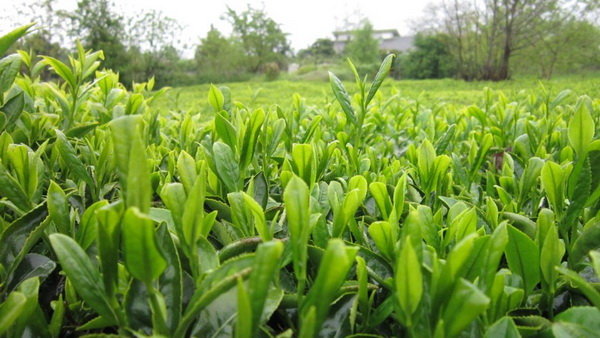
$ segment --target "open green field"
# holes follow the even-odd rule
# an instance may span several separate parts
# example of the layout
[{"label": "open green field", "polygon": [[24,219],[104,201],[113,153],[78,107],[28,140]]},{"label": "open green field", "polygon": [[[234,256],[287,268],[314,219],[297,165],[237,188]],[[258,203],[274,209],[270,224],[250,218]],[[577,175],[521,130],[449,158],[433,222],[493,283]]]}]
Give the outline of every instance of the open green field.
[{"label": "open green field", "polygon": [[[494,90],[501,90],[510,99],[519,99],[527,95],[538,95],[544,91],[549,96],[555,95],[561,91],[568,89],[572,91],[574,97],[582,95],[587,95],[594,97],[600,97],[600,73],[587,75],[565,76],[557,77],[551,80],[541,80],[533,78],[519,78],[515,80],[500,82],[483,82],[479,81],[471,82],[450,79],[436,80],[387,80],[381,89],[382,96],[386,98],[394,96],[415,101],[427,102],[432,104],[445,103],[459,105],[468,105],[481,103],[484,99],[483,89],[487,87]],[[270,107],[276,104],[283,107],[293,104],[293,94],[299,94],[308,106],[322,106],[332,102],[331,88],[329,82],[280,80],[271,82],[246,82],[221,84],[231,90],[232,100],[250,107]],[[165,110],[176,110],[194,112],[200,112],[210,117],[212,110],[208,105],[207,94],[210,84],[196,86],[172,88],[163,96],[157,99],[156,104],[158,109]],[[354,90],[353,83],[347,83],[349,90]]]},{"label": "open green field", "polygon": [[[79,47],[68,63],[46,56],[38,64],[26,51],[0,58],[0,337],[550,337],[594,337],[600,332],[600,88],[597,79],[562,78],[543,84],[526,80],[498,83],[468,83],[449,80],[395,82],[387,79],[393,56],[386,57],[374,79],[345,84],[332,75],[330,83],[283,82],[230,84],[226,87],[202,86],[155,92],[151,81],[127,90],[112,71],[99,71],[101,54]],[[0,39],[0,55],[28,28],[24,27]],[[48,83],[35,74],[44,67],[57,79]]]}]

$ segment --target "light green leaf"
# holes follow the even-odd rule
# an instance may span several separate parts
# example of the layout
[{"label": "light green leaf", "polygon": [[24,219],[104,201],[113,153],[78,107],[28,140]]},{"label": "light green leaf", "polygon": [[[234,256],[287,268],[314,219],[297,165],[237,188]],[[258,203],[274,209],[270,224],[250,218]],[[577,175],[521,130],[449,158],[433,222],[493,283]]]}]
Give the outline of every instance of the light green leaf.
[{"label": "light green leaf", "polygon": [[224,97],[222,92],[215,86],[211,84],[209,90],[208,96],[208,100],[210,104],[216,112],[223,110],[224,101]]},{"label": "light green leaf", "polygon": [[387,220],[392,210],[392,201],[388,193],[386,183],[378,182],[372,182],[369,186],[369,190],[374,199],[383,218]]},{"label": "light green leaf", "polygon": [[125,213],[122,223],[122,229],[123,251],[125,266],[132,276],[149,285],[162,274],[166,267],[167,263],[158,247],[155,235],[154,223],[147,215],[143,214],[137,208],[131,207]]},{"label": "light green leaf", "polygon": [[196,169],[196,163],[193,157],[186,152],[187,151],[182,150],[179,155],[177,162],[177,169],[179,176],[187,194],[189,194],[193,186],[196,181],[197,174]]},{"label": "light green leaf", "polygon": [[565,248],[563,242],[559,240],[557,228],[555,226],[551,226],[547,231],[540,254],[540,267],[542,277],[548,286],[549,286],[552,293],[555,291],[555,283],[558,273],[555,268],[555,267],[560,265],[563,256],[565,252]]},{"label": "light green leaf", "polygon": [[293,256],[294,271],[298,279],[303,280],[306,278],[306,265],[308,237],[310,233],[310,196],[308,187],[304,181],[297,176],[293,176],[288,183],[284,190],[283,197],[291,243]]},{"label": "light green leaf", "polygon": [[463,279],[461,279],[452,293],[442,317],[444,322],[447,336],[452,337],[456,336],[468,326],[475,318],[486,310],[491,300],[474,285]]},{"label": "light green leaf", "polygon": [[520,338],[521,336],[512,318],[508,317],[503,317],[497,321],[488,328],[485,333],[484,338]]},{"label": "light green leaf", "polygon": [[0,37],[0,57],[4,55],[9,48],[20,38],[24,36],[28,33],[30,28],[35,25],[35,23],[31,23],[26,25],[19,27],[4,35]]},{"label": "light green leaf", "polygon": [[364,104],[368,105],[375,95],[381,85],[390,72],[395,56],[394,54],[388,54],[385,58],[381,64],[379,69],[373,81],[370,86],[369,91]]},{"label": "light green leaf", "polygon": [[224,112],[216,112],[214,120],[216,135],[234,150],[237,148],[237,143],[238,141],[237,136],[237,132],[234,126],[228,121],[224,115]]},{"label": "light green leaf", "polygon": [[412,326],[412,316],[419,306],[423,292],[423,279],[420,262],[408,236],[407,236],[402,245],[396,264],[396,269],[394,278],[397,298],[405,318],[407,326]]},{"label": "light green leaf", "polygon": [[232,150],[227,144],[220,142],[215,142],[213,145],[213,153],[215,165],[217,172],[215,173],[221,180],[225,186],[228,192],[233,192],[241,190],[240,181],[240,168]]},{"label": "light green leaf", "polygon": [[86,182],[92,189],[95,185],[94,180],[88,172],[85,166],[77,154],[75,150],[66,137],[60,130],[56,129],[55,131],[57,138],[55,145],[57,148],[58,152],[70,171],[80,180]]},{"label": "light green leaf", "polygon": [[4,302],[0,304],[0,334],[3,334],[11,328],[20,317],[25,308],[26,302],[27,300],[24,294],[20,292],[15,291],[10,293]]},{"label": "light green leaf", "polygon": [[3,96],[5,92],[9,90],[13,84],[18,73],[21,65],[21,58],[18,54],[14,54],[1,59],[0,60],[0,95],[3,95],[0,98],[0,104],[2,104],[4,100]]},{"label": "light green leaf", "polygon": [[345,280],[348,273],[353,264],[358,248],[354,247],[347,247],[341,239],[331,239],[328,243],[327,247],[321,261],[317,275],[313,285],[302,304],[301,310],[301,322],[304,326],[305,318],[309,317],[312,307],[316,308],[315,325],[315,330],[318,330],[326,317],[328,311],[333,300],[336,296],[339,289]]},{"label": "light green leaf", "polygon": [[269,289],[272,281],[276,280],[277,272],[279,268],[279,262],[283,252],[284,246],[282,242],[277,240],[263,243],[257,249],[253,267],[253,271],[250,276],[248,287],[252,319],[252,336],[256,336],[260,325],[262,325],[261,320],[261,316],[268,297]]},{"label": "light green leaf", "polygon": [[584,157],[593,139],[595,127],[594,121],[590,113],[587,109],[586,105],[580,102],[577,109],[569,122],[568,129],[568,134],[569,142],[579,157]]},{"label": "light green leaf", "polygon": [[358,121],[352,105],[350,97],[343,84],[333,73],[329,72],[329,77],[332,90],[336,99],[340,105],[348,120],[355,125],[359,122]]},{"label": "light green leaf", "polygon": [[48,209],[50,217],[61,233],[70,234],[71,232],[71,225],[69,213],[70,207],[68,202],[67,197],[63,190],[54,181],[50,181],[50,184],[48,189],[47,198]]},{"label": "light green leaf", "polygon": [[240,169],[245,170],[251,162],[254,156],[256,146],[260,130],[265,120],[265,114],[262,109],[258,109],[254,111],[246,125],[243,136],[239,156],[240,154]]},{"label": "light green leaf", "polygon": [[560,165],[548,160],[542,169],[541,174],[541,178],[542,186],[547,196],[549,201],[555,212],[560,213],[562,212],[564,206],[565,192],[565,176],[564,171]]},{"label": "light green leaf", "polygon": [[236,320],[235,337],[240,338],[249,337],[253,337],[253,314],[250,297],[249,298],[248,292],[241,279],[238,279],[237,284],[237,309]]}]

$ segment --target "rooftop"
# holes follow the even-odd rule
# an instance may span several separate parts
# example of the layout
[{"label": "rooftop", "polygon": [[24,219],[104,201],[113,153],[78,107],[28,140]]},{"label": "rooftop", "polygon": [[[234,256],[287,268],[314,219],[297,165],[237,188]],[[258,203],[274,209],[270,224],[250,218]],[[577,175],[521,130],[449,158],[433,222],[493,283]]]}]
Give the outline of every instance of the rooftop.
[{"label": "rooftop", "polygon": [[[376,35],[386,34],[390,34],[393,36],[399,36],[399,32],[395,29],[385,29],[381,30],[373,30],[373,34]],[[352,34],[355,32],[351,30],[347,30],[345,31],[334,31],[333,34],[336,38],[339,36]]]}]

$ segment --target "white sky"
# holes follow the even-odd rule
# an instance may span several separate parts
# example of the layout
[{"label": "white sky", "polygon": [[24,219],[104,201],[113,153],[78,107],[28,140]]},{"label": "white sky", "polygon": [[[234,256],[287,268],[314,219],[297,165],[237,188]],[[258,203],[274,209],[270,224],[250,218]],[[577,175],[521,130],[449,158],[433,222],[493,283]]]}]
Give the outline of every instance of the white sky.
[{"label": "white sky", "polygon": [[[248,3],[255,8],[263,8],[271,18],[280,24],[283,31],[289,33],[288,37],[295,51],[306,47],[319,38],[332,38],[332,31],[341,28],[347,19],[354,20],[360,15],[367,18],[372,22],[375,29],[398,29],[401,35],[410,34],[410,21],[422,17],[424,9],[429,2],[439,2],[440,0],[299,0],[286,1],[282,0],[227,0],[223,1],[203,0],[114,0],[117,9],[127,16],[133,15],[142,9],[154,9],[161,10],[164,14],[177,20],[184,27],[182,39],[184,43],[191,47],[183,54],[188,55],[194,47],[210,28],[211,24],[224,33],[230,33],[230,27],[229,23],[221,19],[228,6],[237,11],[243,11]],[[78,0],[55,0],[59,9],[74,9]],[[19,6],[32,0],[0,0],[0,8],[6,8],[5,3]],[[0,23],[0,30],[4,31],[8,28]]]}]

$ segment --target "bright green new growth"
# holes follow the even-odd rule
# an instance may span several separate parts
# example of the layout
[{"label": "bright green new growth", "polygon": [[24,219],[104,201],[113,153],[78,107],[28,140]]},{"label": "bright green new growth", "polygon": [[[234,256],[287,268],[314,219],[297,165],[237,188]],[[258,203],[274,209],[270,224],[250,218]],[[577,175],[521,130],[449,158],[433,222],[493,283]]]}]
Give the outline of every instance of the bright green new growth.
[{"label": "bright green new growth", "polygon": [[[210,85],[201,114],[154,103],[165,91],[153,91],[153,79],[127,90],[112,71],[100,70],[102,53],[84,50],[81,45],[67,63],[45,55],[40,62],[26,52],[3,55],[31,26],[24,26],[0,38],[0,313],[0,337],[85,335],[147,337],[290,337],[373,336],[446,337],[593,336],[600,328],[600,295],[596,283],[600,275],[600,141],[598,135],[600,99],[535,88],[507,94],[489,89],[466,97],[468,106],[433,97],[427,93],[415,98],[404,95],[404,83],[387,83],[394,56],[386,56],[374,78],[362,77],[352,63],[348,64],[356,82],[347,84],[331,73],[327,98],[315,105],[281,87],[291,105],[266,105],[238,101],[234,90]],[[43,82],[38,73],[44,67],[56,75],[56,82]]]}]

